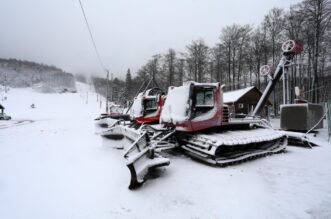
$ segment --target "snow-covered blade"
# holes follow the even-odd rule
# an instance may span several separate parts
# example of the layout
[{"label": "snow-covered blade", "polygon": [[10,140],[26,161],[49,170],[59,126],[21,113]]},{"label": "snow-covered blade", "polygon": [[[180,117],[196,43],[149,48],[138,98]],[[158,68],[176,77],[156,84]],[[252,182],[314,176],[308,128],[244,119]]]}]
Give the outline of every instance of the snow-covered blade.
[{"label": "snow-covered blade", "polygon": [[109,129],[100,133],[101,136],[109,139],[113,139],[115,140],[124,138],[124,137],[128,139],[129,141],[134,142],[138,139],[139,139],[142,134],[141,130],[121,124],[118,123]]},{"label": "snow-covered blade", "polygon": [[107,130],[100,133],[101,136],[106,138],[116,140],[123,139],[124,137],[123,133],[122,128],[121,126],[115,126]]},{"label": "snow-covered blade", "polygon": [[174,131],[168,130],[170,131],[164,130],[156,132],[153,132],[152,141],[147,133],[148,132],[149,134],[152,128],[142,126],[138,129],[120,124],[119,124],[101,133],[101,136],[110,139],[117,140],[126,137],[129,141],[133,142],[129,147],[124,146],[125,150],[124,157],[127,161],[127,167],[129,168],[131,176],[129,187],[129,189],[135,188],[141,185],[147,178],[149,170],[158,167],[165,166],[170,164],[170,160],[159,155],[158,152],[174,148],[175,145],[167,142],[167,138],[168,138],[174,134]]},{"label": "snow-covered blade", "polygon": [[150,147],[150,140],[147,134],[145,133],[139,137],[128,149],[124,155],[127,160],[127,166],[130,170],[131,178],[129,186],[129,189],[133,189],[138,187],[143,184],[146,179],[150,169],[170,165],[170,160],[161,156],[157,153],[155,151],[153,147]]},{"label": "snow-covered blade", "polygon": [[95,125],[98,127],[104,128],[108,128],[114,126],[117,122],[118,124],[118,120],[116,119],[114,119],[108,116],[100,116],[100,117],[95,119]]}]

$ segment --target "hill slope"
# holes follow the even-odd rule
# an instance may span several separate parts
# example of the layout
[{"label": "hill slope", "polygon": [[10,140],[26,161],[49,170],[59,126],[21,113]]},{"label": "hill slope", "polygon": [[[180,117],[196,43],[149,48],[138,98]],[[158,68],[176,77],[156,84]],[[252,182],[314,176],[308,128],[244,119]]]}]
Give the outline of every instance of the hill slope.
[{"label": "hill slope", "polygon": [[42,92],[56,92],[61,91],[64,89],[71,90],[75,90],[75,81],[73,75],[53,66],[50,66],[33,62],[19,60],[13,59],[0,59],[0,85],[6,85],[12,87],[32,87]]}]

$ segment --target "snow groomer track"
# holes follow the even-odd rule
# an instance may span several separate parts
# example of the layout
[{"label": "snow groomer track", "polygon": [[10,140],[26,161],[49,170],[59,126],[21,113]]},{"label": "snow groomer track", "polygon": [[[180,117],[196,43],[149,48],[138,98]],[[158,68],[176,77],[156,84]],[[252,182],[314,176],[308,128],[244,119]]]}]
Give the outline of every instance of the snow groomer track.
[{"label": "snow groomer track", "polygon": [[259,129],[246,130],[226,131],[222,133],[205,134],[187,135],[183,136],[182,143],[183,143],[182,147],[189,155],[202,161],[214,165],[225,166],[242,162],[248,160],[284,151],[286,148],[287,140],[284,132],[269,129],[257,128]]}]

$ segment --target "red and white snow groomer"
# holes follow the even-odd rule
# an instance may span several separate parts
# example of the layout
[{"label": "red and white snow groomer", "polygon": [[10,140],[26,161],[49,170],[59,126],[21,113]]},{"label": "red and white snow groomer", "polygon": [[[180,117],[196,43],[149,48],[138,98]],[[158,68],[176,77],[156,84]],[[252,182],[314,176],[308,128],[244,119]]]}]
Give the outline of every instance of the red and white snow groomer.
[{"label": "red and white snow groomer", "polygon": [[[120,130],[122,135],[131,140],[132,144],[126,149],[124,156],[131,174],[130,189],[137,187],[143,183],[147,176],[149,169],[169,165],[170,161],[163,152],[170,149],[179,148],[192,157],[212,165],[224,166],[263,156],[280,152],[286,149],[287,137],[283,131],[272,129],[269,123],[258,116],[268,99],[277,82],[281,78],[284,69],[288,68],[288,63],[292,61],[293,57],[302,51],[302,45],[294,41],[287,41],[283,46],[283,55],[275,71],[269,75],[269,82],[252,115],[241,120],[229,119],[228,107],[223,104],[223,91],[220,83],[204,83],[188,82],[178,87],[169,87],[166,98],[158,93],[154,96],[147,93],[142,93],[138,95],[132,108],[132,118],[135,122],[128,125],[123,124],[113,128]],[[159,118],[160,125],[145,125],[145,123],[154,123]],[[143,124],[138,127],[133,124]]]}]

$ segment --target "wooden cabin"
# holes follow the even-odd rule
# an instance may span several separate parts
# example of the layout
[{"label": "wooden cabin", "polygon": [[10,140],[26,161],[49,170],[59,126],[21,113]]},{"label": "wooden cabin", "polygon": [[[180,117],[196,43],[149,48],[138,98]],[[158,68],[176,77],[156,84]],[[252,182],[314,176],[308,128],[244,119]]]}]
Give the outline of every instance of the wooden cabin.
[{"label": "wooden cabin", "polygon": [[[254,86],[251,86],[246,88],[232,91],[226,92],[223,93],[223,102],[229,106],[229,112],[232,117],[243,117],[252,113],[262,95],[262,93],[259,89]],[[264,110],[263,109],[261,117],[266,117],[268,114],[268,108],[272,105],[270,101],[268,100]]]}]

